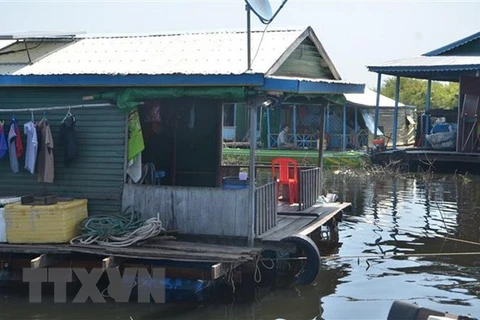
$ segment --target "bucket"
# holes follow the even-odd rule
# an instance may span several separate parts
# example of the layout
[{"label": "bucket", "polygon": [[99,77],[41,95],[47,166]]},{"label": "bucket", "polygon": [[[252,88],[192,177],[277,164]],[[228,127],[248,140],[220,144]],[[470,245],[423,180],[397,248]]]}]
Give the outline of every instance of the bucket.
[{"label": "bucket", "polygon": [[249,184],[249,179],[243,180],[241,180],[237,177],[224,177],[222,183],[222,188],[225,189],[235,190],[248,188]]}]

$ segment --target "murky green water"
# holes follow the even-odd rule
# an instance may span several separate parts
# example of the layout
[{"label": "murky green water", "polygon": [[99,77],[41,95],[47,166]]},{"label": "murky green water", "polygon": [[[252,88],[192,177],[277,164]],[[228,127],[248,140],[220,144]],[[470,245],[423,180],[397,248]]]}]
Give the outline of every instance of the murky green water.
[{"label": "murky green water", "polygon": [[386,319],[391,303],[397,299],[415,302],[422,306],[455,314],[480,316],[480,245],[451,240],[458,239],[479,243],[480,239],[480,177],[468,177],[472,180],[451,176],[397,178],[341,175],[329,175],[325,185],[326,191],[337,193],[341,199],[352,203],[353,211],[340,225],[341,245],[335,253],[325,256],[316,284],[309,286],[278,289],[261,288],[253,292],[238,292],[234,297],[202,305],[181,303],[161,305],[155,304],[94,304],[84,305],[43,303],[39,304],[29,304],[26,297],[18,293],[3,292],[1,297],[0,319],[33,319],[37,320],[72,319],[198,319]]}]

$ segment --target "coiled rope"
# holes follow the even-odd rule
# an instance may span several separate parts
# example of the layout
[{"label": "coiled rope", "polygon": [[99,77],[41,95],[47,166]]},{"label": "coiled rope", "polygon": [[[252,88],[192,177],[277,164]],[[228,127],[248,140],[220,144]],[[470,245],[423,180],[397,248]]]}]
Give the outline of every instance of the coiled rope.
[{"label": "coiled rope", "polygon": [[143,240],[159,235],[164,229],[158,213],[156,217],[145,220],[140,218],[140,214],[129,207],[122,214],[114,215],[94,215],[83,220],[78,226],[81,234],[70,241],[71,245],[80,244],[84,245],[93,244],[97,244],[102,246],[117,247],[126,247]]},{"label": "coiled rope", "polygon": [[[260,268],[260,263],[264,268],[268,270],[272,270],[275,266],[275,261],[274,263],[273,259],[263,259],[259,256],[256,256],[254,260],[255,267],[254,276],[254,280],[256,283],[260,283],[262,280],[262,276]],[[269,261],[271,264],[272,265],[267,265],[266,266],[265,261]]]}]

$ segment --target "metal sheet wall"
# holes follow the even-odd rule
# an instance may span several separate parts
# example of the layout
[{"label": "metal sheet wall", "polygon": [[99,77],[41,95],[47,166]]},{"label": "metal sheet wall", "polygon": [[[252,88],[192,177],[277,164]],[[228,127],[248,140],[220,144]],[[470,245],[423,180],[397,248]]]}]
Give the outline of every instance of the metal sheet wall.
[{"label": "metal sheet wall", "polygon": [[[68,167],[64,166],[63,155],[64,150],[60,145],[59,126],[68,110],[45,111],[45,115],[49,121],[54,141],[55,179],[53,184],[38,183],[36,173],[33,175],[24,169],[25,157],[19,159],[20,172],[15,174],[10,169],[8,154],[0,162],[0,196],[35,194],[49,193],[67,197],[84,198],[89,199],[89,213],[118,213],[121,208],[121,199],[124,176],[125,150],[125,115],[115,107],[72,109],[77,121],[76,125],[78,156]],[[83,104],[82,97],[100,92],[100,88],[1,88],[0,93],[0,109],[15,108],[40,108],[44,107]],[[31,120],[31,114],[27,112],[14,113],[21,127],[24,150],[26,146],[26,138],[23,132],[23,124]],[[4,120],[8,129],[13,114],[0,113],[0,121]],[[43,116],[43,111],[34,112],[34,119],[38,122]]]}]

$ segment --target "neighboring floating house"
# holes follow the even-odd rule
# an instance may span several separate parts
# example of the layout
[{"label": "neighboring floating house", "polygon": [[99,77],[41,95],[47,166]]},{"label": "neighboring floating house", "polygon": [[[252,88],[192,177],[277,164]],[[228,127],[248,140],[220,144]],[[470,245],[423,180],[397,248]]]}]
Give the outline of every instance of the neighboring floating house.
[{"label": "neighboring floating house", "polygon": [[[262,185],[255,178],[255,163],[250,164],[248,188],[228,189],[222,184],[223,170],[221,163],[222,137],[222,104],[231,101],[245,102],[249,107],[251,128],[257,128],[257,109],[275,107],[282,102],[297,104],[326,105],[327,97],[363,92],[364,85],[341,80],[312,29],[308,27],[303,30],[274,30],[252,33],[253,62],[251,70],[247,70],[245,32],[217,32],[165,34],[134,36],[84,37],[69,35],[24,37],[0,49],[0,118],[8,123],[13,116],[21,126],[31,120],[48,119],[53,139],[54,183],[38,183],[37,176],[23,169],[24,157],[19,157],[20,171],[14,173],[5,158],[0,164],[0,196],[16,196],[28,194],[56,194],[61,196],[88,199],[88,214],[117,214],[130,205],[146,218],[159,216],[165,228],[178,231],[183,237],[193,236],[196,242],[208,236],[221,244],[233,239],[258,249],[205,248],[199,243],[184,243],[181,250],[163,242],[163,249],[122,250],[122,258],[181,261],[185,264],[203,262],[216,277],[256,257],[266,243],[278,244],[286,237],[298,234],[305,237],[336,217],[348,204],[336,204],[319,208],[314,207],[321,190],[321,168],[300,171],[298,209],[320,210],[318,215],[280,215],[283,207],[278,205],[275,180]],[[67,159],[59,124],[71,112],[76,118],[76,152],[74,159]],[[20,246],[14,247],[0,246],[1,252],[45,253],[43,247]],[[276,232],[293,223],[289,232]],[[107,252],[92,249],[90,253],[103,255]],[[107,254],[115,257],[118,253],[111,251]],[[228,263],[227,269],[217,264]],[[69,247],[72,252],[81,249]]]},{"label": "neighboring floating house", "polygon": [[[335,99],[328,97],[326,103],[325,131],[327,135],[326,148],[332,150],[360,149],[364,147],[371,147],[374,134],[374,121],[376,101],[376,92],[366,88],[364,93],[345,94],[343,100],[340,96]],[[277,148],[277,138],[283,124],[288,124],[290,128],[289,140],[300,149],[317,149],[318,129],[318,122],[320,118],[320,107],[298,104],[284,104],[274,110],[264,109],[259,118],[259,131],[261,146],[268,149]],[[226,146],[243,146],[248,147],[248,126],[248,113],[244,103],[228,103],[223,106],[224,111],[223,128],[223,138]],[[399,115],[397,123],[397,140],[399,145],[406,146],[414,144],[416,125],[416,108],[399,103]],[[385,135],[388,143],[392,145],[394,111],[395,101],[380,94],[379,130],[378,134]]]},{"label": "neighboring floating house", "polygon": [[[480,32],[472,35],[416,57],[401,59],[369,66],[367,70],[378,73],[377,91],[381,87],[381,75],[395,76],[397,80],[396,93],[396,101],[398,101],[401,77],[426,79],[427,95],[425,110],[426,117],[424,123],[420,124],[422,130],[420,134],[423,142],[428,141],[427,135],[431,134],[432,124],[429,116],[430,112],[431,81],[447,81],[460,83],[458,101],[457,120],[443,127],[449,128],[449,140],[439,142],[450,142],[446,144],[438,143],[439,147],[447,145],[447,148],[433,148],[424,142],[415,150],[408,150],[407,153],[412,156],[408,159],[426,161],[438,168],[444,163],[444,167],[462,170],[472,164],[475,170],[480,160],[480,142],[478,136],[480,104]],[[378,128],[378,122],[379,109],[377,105],[376,114],[376,127]],[[394,139],[392,147],[395,151],[399,142]],[[452,162],[457,164],[452,167]]]},{"label": "neighboring floating house", "polygon": [[[347,101],[345,110],[347,113],[346,119],[350,119],[349,123],[354,122],[353,133],[357,132],[357,141],[353,142],[351,140],[343,145],[350,145],[355,147],[372,146],[374,137],[374,121],[377,95],[375,91],[366,88],[364,93],[356,94],[345,94]],[[397,145],[406,146],[413,145],[415,140],[416,124],[416,107],[398,103],[397,133],[396,137]],[[378,134],[385,136],[386,142],[390,145],[393,139],[393,135],[395,131],[393,128],[395,109],[395,101],[385,96],[380,95],[379,107]],[[348,112],[349,107],[354,113],[353,118]],[[349,135],[347,130],[347,135],[342,135],[352,139],[354,134]],[[359,126],[359,119],[363,120]],[[360,113],[361,117],[357,114]]]}]

